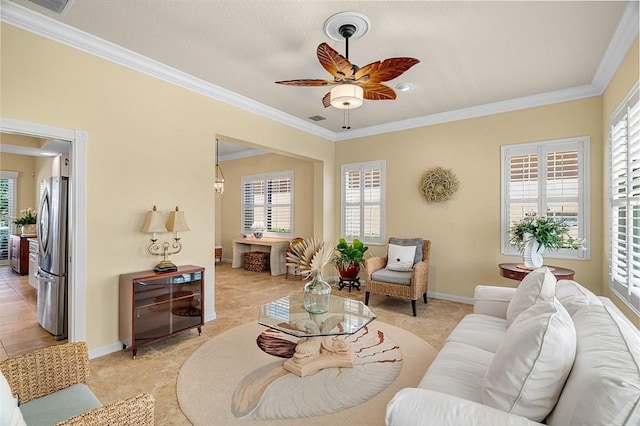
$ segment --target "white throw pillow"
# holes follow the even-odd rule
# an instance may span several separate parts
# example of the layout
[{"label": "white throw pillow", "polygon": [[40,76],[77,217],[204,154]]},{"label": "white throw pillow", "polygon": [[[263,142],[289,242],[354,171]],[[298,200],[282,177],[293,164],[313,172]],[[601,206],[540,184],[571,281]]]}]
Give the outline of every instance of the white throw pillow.
[{"label": "white throw pillow", "polygon": [[483,382],[482,393],[482,401],[486,405],[536,421],[543,421],[552,410],[557,402],[574,362],[576,351],[576,331],[570,315],[558,300],[550,302],[538,302],[520,314],[507,331],[491,362]]},{"label": "white throw pillow", "polygon": [[398,271],[402,272],[411,271],[412,269],[415,256],[416,246],[398,246],[400,245],[389,244],[388,253],[388,259],[386,268],[393,271]]},{"label": "white throw pillow", "polygon": [[522,281],[516,290],[508,305],[506,314],[507,328],[511,325],[518,315],[534,304],[540,301],[553,301],[555,293],[556,278],[548,268],[544,267],[529,273]]},{"label": "white throw pillow", "polygon": [[26,426],[21,412],[17,404],[17,398],[14,397],[12,393],[9,385],[4,375],[0,371],[0,426]]}]

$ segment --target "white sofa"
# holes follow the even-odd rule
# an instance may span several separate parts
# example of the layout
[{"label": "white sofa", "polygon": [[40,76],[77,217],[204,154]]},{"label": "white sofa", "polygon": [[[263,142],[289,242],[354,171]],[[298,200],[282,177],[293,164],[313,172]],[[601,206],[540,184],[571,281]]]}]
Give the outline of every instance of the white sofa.
[{"label": "white sofa", "polygon": [[478,286],[475,292],[474,313],[467,315],[451,333],[446,343],[416,388],[404,388],[387,404],[386,421],[389,425],[537,425],[543,422],[549,425],[640,425],[640,333],[607,298],[598,297],[576,282],[566,280],[558,281],[545,267],[529,274],[517,288]]}]

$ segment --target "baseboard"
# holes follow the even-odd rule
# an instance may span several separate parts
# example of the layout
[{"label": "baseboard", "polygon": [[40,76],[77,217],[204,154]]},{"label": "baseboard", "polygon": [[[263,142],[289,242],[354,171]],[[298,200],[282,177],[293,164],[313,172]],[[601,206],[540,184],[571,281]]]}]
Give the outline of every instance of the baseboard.
[{"label": "baseboard", "polygon": [[122,342],[114,342],[114,343],[104,346],[98,348],[90,349],[89,352],[89,359],[93,359],[116,352],[122,351]]},{"label": "baseboard", "polygon": [[[122,342],[117,341],[111,344],[107,345],[97,348],[89,350],[89,359],[97,358],[112,353],[117,352],[122,350]],[[205,315],[205,323],[215,320],[217,316],[215,312]]]},{"label": "baseboard", "polygon": [[445,300],[456,302],[473,305],[475,300],[472,298],[449,294],[429,291],[427,293],[428,297]]}]

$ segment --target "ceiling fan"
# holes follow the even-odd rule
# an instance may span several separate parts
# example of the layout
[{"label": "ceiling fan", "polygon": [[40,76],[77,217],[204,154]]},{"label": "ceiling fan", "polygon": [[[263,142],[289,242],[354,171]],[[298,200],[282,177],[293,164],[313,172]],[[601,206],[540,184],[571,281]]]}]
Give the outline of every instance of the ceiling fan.
[{"label": "ceiling fan", "polygon": [[297,86],[333,86],[335,87],[322,98],[322,103],[325,108],[331,105],[340,109],[353,109],[362,105],[363,99],[372,100],[396,100],[396,91],[382,83],[396,78],[420,61],[414,58],[402,57],[391,58],[371,63],[362,67],[352,64],[349,60],[349,39],[357,30],[355,25],[347,23],[339,26],[338,32],[345,39],[346,47],[346,57],[341,55],[326,43],[321,43],[317,49],[317,57],[322,66],[333,76],[333,80],[323,79],[304,79],[280,81],[275,82],[279,84]]}]

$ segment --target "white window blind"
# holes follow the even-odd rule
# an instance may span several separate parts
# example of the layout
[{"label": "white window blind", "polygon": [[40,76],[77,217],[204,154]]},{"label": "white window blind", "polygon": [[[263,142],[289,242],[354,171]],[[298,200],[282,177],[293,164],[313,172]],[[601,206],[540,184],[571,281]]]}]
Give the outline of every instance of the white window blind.
[{"label": "white window blind", "polygon": [[349,241],[357,238],[366,243],[377,244],[384,244],[384,234],[383,230],[384,216],[384,187],[385,161],[376,161],[374,162],[360,163],[343,165],[341,182],[342,204],[341,227],[342,236]]},{"label": "white window blind", "polygon": [[574,238],[586,240],[586,250],[576,250],[563,249],[545,252],[545,257],[588,258],[588,246],[589,242],[588,229],[588,181],[587,177],[588,157],[588,137],[502,146],[502,254],[519,254],[517,248],[509,243],[508,231],[512,224],[521,220],[526,214],[535,213],[539,216],[562,219],[569,225],[571,234]]},{"label": "white window blind", "polygon": [[242,215],[241,224],[243,233],[251,232],[253,223],[258,220],[265,224],[265,236],[280,237],[293,237],[293,170],[271,174],[248,176],[242,178]]},{"label": "white window blind", "polygon": [[611,231],[610,246],[610,286],[613,291],[630,305],[636,312],[640,314],[640,108],[638,83],[612,117],[610,124],[610,209]]},{"label": "white window blind", "polygon": [[16,217],[16,212],[17,172],[2,171],[0,174],[0,265],[4,265],[8,264],[9,239],[13,226],[12,217]]}]

